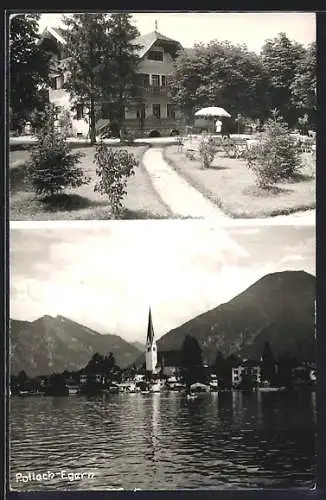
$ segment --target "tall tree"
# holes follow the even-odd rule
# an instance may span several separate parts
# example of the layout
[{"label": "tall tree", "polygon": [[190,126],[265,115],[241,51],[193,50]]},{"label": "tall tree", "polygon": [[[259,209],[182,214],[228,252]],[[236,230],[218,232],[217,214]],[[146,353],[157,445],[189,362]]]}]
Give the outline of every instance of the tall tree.
[{"label": "tall tree", "polygon": [[104,357],[98,353],[95,353],[92,357],[88,363],[86,367],[86,373],[91,374],[89,375],[94,375],[97,373],[102,373],[103,369]]},{"label": "tall tree", "polygon": [[188,117],[188,119],[192,119],[195,108],[214,105],[224,107],[234,116],[240,113],[253,118],[263,118],[266,113],[266,102],[264,89],[266,84],[266,79],[260,59],[256,54],[251,52],[243,45],[233,45],[228,42],[211,41],[207,46],[200,44],[195,45],[191,51],[181,52],[175,63],[175,70],[170,82],[171,91],[175,102],[179,104]]},{"label": "tall tree", "polygon": [[44,103],[42,97],[41,88],[48,82],[49,68],[49,57],[37,43],[39,38],[38,29],[39,14],[18,14],[11,17],[9,36],[9,49],[10,53],[9,64],[10,90],[11,125],[14,129],[21,128],[24,121],[28,119],[30,113],[38,108],[42,108]]},{"label": "tall tree", "polygon": [[185,376],[186,381],[189,385],[194,382],[203,380],[204,376],[203,364],[202,357],[202,352],[199,344],[196,338],[186,335],[181,350],[181,361]]},{"label": "tall tree", "polygon": [[273,384],[275,377],[275,359],[269,342],[267,340],[264,345],[262,356],[262,380],[267,381]]},{"label": "tall tree", "polygon": [[139,34],[138,30],[131,24],[131,14],[119,12],[111,15],[108,24],[110,43],[110,52],[106,53],[105,69],[109,85],[106,86],[105,93],[111,105],[110,110],[111,117],[116,121],[119,131],[123,128],[125,113],[125,107],[133,96],[136,88],[136,72],[139,62],[139,57],[137,53],[138,46],[133,43],[134,40]]},{"label": "tall tree", "polygon": [[64,87],[70,92],[74,104],[88,107],[89,129],[91,143],[95,145],[96,139],[96,102],[100,101],[103,96],[106,83],[106,75],[104,62],[111,52],[111,40],[108,35],[109,31],[108,24],[109,16],[106,14],[96,14],[82,13],[64,17],[66,46],[68,57],[67,63],[68,77]]},{"label": "tall tree", "polygon": [[24,384],[28,381],[28,377],[25,371],[23,370],[21,371],[20,371],[18,375],[16,380],[19,386],[24,386]]},{"label": "tall tree", "polygon": [[303,115],[307,113],[308,119],[308,124],[315,126],[316,100],[317,102],[316,89],[317,85],[316,62],[316,43],[312,43],[307,48],[303,57],[301,64],[297,67],[295,76],[291,84],[291,99],[293,104]]},{"label": "tall tree", "polygon": [[303,62],[305,51],[302,45],[289,39],[285,33],[279,33],[277,37],[267,40],[264,45],[261,52],[261,58],[265,72],[269,77],[269,84],[267,88],[267,93],[269,101],[269,108],[271,110],[276,108],[287,122],[290,127],[296,123],[298,116],[298,111],[291,101],[291,87],[295,79],[297,69]]}]

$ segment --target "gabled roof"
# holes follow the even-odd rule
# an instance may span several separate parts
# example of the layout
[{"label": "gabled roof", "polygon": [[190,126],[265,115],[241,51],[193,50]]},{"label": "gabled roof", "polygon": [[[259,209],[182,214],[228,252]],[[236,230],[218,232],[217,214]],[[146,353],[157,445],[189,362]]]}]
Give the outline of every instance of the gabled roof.
[{"label": "gabled roof", "polygon": [[[138,56],[143,57],[150,49],[156,41],[160,41],[177,46],[179,50],[183,50],[183,48],[179,41],[170,38],[156,31],[154,31],[147,34],[138,37],[134,39],[132,43],[135,45],[139,45]],[[65,45],[66,43],[64,36],[64,29],[57,27],[46,27],[41,36],[41,40],[50,35],[56,39],[59,43]]]},{"label": "gabled roof", "polygon": [[54,38],[62,45],[66,45],[66,42],[64,38],[64,32],[65,31],[60,28],[46,27],[41,35],[41,36],[38,43],[41,43],[44,39],[49,37],[49,35]]},{"label": "gabled roof", "polygon": [[143,57],[150,49],[156,41],[159,41],[171,43],[177,45],[180,50],[184,49],[178,41],[165,36],[154,30],[153,32],[140,36],[133,40],[133,44],[142,46],[141,47],[138,52],[138,56]]},{"label": "gabled roof", "polygon": [[65,30],[59,27],[54,27],[56,28],[51,27],[53,28],[50,28],[54,35],[55,36],[59,39],[59,42],[61,39],[61,43],[66,43],[65,40]]}]

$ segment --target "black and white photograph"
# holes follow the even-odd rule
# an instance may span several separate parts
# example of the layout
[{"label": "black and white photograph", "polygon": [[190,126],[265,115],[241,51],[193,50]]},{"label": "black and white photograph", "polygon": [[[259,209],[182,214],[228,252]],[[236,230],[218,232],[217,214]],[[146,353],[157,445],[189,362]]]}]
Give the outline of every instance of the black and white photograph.
[{"label": "black and white photograph", "polygon": [[316,23],[314,12],[219,13],[215,12],[42,14],[33,13],[12,15],[9,28],[9,128],[10,220],[79,220],[207,218],[226,221],[230,219],[264,219],[295,214],[313,220],[315,204],[316,116]]},{"label": "black and white photograph", "polygon": [[29,11],[7,11],[7,150],[9,266],[7,361],[8,485],[12,492],[59,492],[247,490],[310,490],[316,487],[319,387],[316,345],[318,339],[316,293],[316,163],[317,79],[316,16],[315,12],[131,11]]},{"label": "black and white photograph", "polygon": [[10,358],[10,488],[17,491],[47,490],[184,490],[268,488],[312,488],[315,482],[316,390],[315,336],[315,234],[312,226],[234,226],[220,228],[189,222],[124,221],[98,227],[11,229]]}]

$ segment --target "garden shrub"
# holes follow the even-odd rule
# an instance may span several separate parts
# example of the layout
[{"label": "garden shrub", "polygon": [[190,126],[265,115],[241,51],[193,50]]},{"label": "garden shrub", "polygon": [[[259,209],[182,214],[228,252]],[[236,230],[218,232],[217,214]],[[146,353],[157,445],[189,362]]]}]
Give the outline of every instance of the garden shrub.
[{"label": "garden shrub", "polygon": [[289,130],[281,117],[274,111],[273,117],[265,123],[264,132],[259,136],[257,145],[251,146],[247,151],[245,156],[248,166],[255,174],[258,187],[262,188],[266,188],[275,184],[280,181],[291,179],[297,174],[301,167],[300,149],[293,138],[289,134]]},{"label": "garden shrub", "polygon": [[118,216],[122,208],[122,201],[127,192],[126,189],[127,181],[130,176],[135,174],[134,168],[137,167],[139,162],[133,154],[124,149],[117,149],[109,147],[101,141],[96,147],[96,151],[94,161],[96,165],[96,172],[99,178],[98,182],[95,185],[94,191],[104,195],[108,196],[113,215]]},{"label": "garden shrub", "polygon": [[91,180],[83,174],[83,170],[77,165],[84,154],[77,152],[73,152],[66,142],[64,136],[55,128],[56,114],[54,107],[49,106],[42,121],[42,126],[37,135],[37,141],[36,145],[32,150],[31,160],[29,166],[29,173],[33,189],[37,195],[51,196],[62,193],[66,188],[70,187],[75,188],[87,183]]},{"label": "garden shrub", "polygon": [[201,165],[202,163],[202,168],[209,168],[211,165],[217,152],[218,148],[213,137],[209,136],[205,137],[202,137],[202,138],[199,144],[199,149],[198,149]]}]

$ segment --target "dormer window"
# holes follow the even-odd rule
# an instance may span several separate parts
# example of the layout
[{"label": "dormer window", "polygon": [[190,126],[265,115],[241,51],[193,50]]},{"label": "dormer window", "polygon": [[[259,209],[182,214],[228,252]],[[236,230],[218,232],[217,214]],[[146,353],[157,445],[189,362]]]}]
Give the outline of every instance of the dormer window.
[{"label": "dormer window", "polygon": [[150,60],[163,62],[163,51],[153,50],[152,50],[148,52],[147,59]]}]

